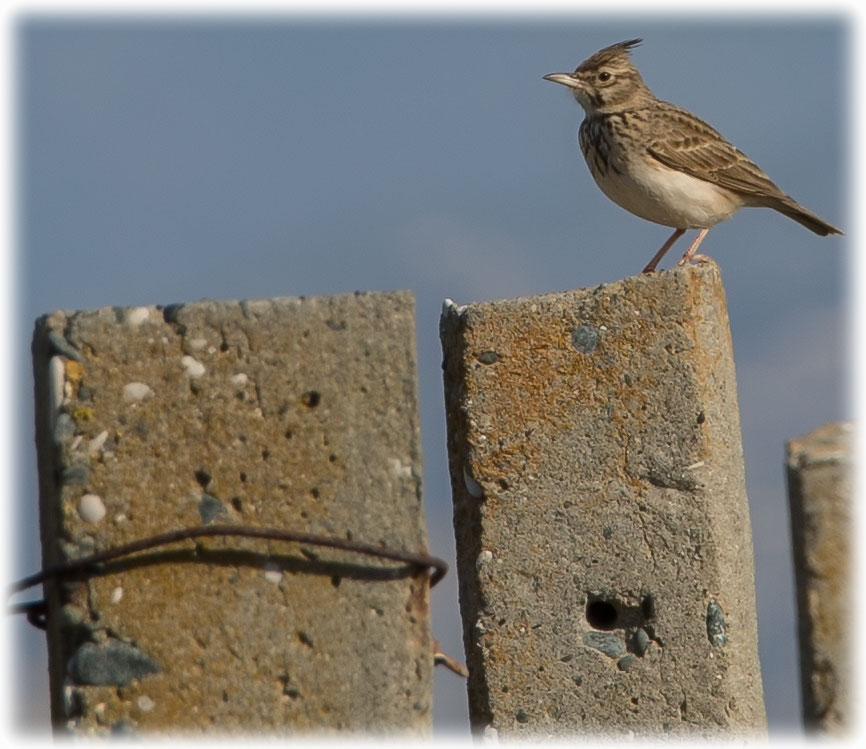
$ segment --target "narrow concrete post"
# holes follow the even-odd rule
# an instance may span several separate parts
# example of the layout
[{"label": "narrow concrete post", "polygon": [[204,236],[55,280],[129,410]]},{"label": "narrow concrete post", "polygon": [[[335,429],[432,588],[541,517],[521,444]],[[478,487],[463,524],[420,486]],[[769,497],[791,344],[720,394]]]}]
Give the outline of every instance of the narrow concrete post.
[{"label": "narrow concrete post", "polygon": [[472,728],[501,736],[590,734],[651,736],[692,733],[714,736],[763,733],[765,721],[758,651],[750,525],[745,488],[734,369],[723,288],[717,266],[705,263],[583,290],[459,307],[446,303],[441,323],[450,466]]},{"label": "narrow concrete post", "polygon": [[[205,301],[182,305],[53,313],[38,320],[33,341],[43,554],[46,566],[169,530],[212,523],[278,527],[415,552],[426,550],[421,491],[422,467],[416,385],[414,298],[408,292],[237,302]],[[55,727],[80,735],[107,733],[187,733],[372,731],[427,734],[431,728],[432,663],[427,576],[411,566],[318,547],[241,538],[189,541],[112,564],[82,580],[46,585],[52,716]]]},{"label": "narrow concrete post", "polygon": [[850,635],[852,622],[852,588],[851,535],[853,520],[851,503],[853,476],[853,423],[830,423],[787,443],[787,473],[797,594],[803,717],[807,730],[840,736],[850,729],[852,643]]}]

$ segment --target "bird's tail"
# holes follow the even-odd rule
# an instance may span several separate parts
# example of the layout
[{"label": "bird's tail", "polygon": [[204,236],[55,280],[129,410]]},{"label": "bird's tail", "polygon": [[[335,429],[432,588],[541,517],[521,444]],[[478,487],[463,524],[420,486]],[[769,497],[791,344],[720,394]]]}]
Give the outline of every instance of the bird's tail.
[{"label": "bird's tail", "polygon": [[825,221],[805,208],[787,195],[782,198],[775,199],[767,204],[772,208],[794,220],[817,234],[824,236],[835,234],[843,235],[843,232]]}]

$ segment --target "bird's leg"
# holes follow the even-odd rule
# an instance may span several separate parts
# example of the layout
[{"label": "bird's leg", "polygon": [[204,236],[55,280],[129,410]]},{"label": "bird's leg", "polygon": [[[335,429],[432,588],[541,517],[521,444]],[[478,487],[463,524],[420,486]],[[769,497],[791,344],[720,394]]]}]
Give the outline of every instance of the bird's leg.
[{"label": "bird's leg", "polygon": [[710,228],[702,228],[686,252],[678,262],[677,265],[686,265],[690,263],[692,259],[694,259],[696,250],[699,246],[708,232]]},{"label": "bird's leg", "polygon": [[642,273],[649,273],[654,272],[659,262],[666,253],[679,237],[685,233],[686,229],[676,229],[673,233],[642,271]]}]

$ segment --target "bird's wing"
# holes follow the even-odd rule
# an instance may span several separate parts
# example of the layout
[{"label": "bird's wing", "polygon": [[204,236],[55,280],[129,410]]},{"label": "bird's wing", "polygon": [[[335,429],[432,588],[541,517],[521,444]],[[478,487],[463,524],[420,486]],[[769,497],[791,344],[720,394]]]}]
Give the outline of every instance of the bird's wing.
[{"label": "bird's wing", "polygon": [[669,168],[675,169],[741,194],[749,195],[783,197],[783,193],[760,168],[707,124],[683,110],[677,110],[679,125],[671,128],[665,133],[652,138],[647,148],[649,155]]}]

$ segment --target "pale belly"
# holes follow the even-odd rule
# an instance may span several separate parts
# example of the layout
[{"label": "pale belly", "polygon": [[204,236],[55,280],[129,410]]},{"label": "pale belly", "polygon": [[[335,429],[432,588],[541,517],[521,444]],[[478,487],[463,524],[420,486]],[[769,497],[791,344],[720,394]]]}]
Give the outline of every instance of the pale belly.
[{"label": "pale belly", "polygon": [[681,172],[662,167],[657,168],[646,165],[636,166],[632,165],[627,169],[620,163],[621,175],[609,168],[606,176],[600,180],[593,172],[596,183],[609,198],[626,210],[649,221],[676,228],[708,228],[729,217],[744,204],[736,194]]}]

